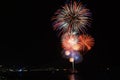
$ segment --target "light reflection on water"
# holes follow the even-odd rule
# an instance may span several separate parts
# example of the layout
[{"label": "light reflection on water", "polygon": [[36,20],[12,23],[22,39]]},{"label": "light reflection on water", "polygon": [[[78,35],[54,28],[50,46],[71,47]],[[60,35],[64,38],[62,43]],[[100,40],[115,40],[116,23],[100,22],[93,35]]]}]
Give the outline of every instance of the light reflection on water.
[{"label": "light reflection on water", "polygon": [[76,74],[69,74],[68,77],[69,80],[84,80],[80,78],[81,77]]},{"label": "light reflection on water", "polygon": [[11,73],[8,75],[4,74],[6,75],[0,73],[0,80],[90,80],[88,79],[93,80],[111,80],[110,74],[104,73],[96,73],[94,74],[90,73],[92,74],[88,73],[89,74],[85,73],[87,74],[81,73],[74,73],[76,74],[72,73],[63,73],[57,72],[53,73],[49,72],[50,73],[45,72],[42,72],[38,73],[24,73],[26,74],[22,73],[24,74],[20,73],[18,74],[14,73],[16,74],[11,74]]}]

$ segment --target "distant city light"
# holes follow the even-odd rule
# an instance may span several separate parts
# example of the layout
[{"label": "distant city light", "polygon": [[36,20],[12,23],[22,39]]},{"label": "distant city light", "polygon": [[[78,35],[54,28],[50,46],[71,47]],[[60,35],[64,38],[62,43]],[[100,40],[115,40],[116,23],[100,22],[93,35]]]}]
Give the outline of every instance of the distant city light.
[{"label": "distant city light", "polygon": [[108,68],[107,66],[107,70],[110,70],[109,66]]},{"label": "distant city light", "polygon": [[9,71],[13,72],[14,70],[13,69],[9,69]]},{"label": "distant city light", "polygon": [[20,69],[19,68],[18,72],[22,72],[24,70]]}]

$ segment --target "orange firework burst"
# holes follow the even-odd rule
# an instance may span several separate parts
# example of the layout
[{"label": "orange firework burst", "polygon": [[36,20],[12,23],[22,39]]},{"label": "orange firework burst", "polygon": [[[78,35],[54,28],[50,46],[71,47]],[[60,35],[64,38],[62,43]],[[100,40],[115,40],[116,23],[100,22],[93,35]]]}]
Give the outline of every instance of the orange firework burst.
[{"label": "orange firework burst", "polygon": [[79,32],[83,32],[84,34],[87,25],[88,27],[90,24],[91,18],[91,14],[89,10],[90,9],[85,8],[80,1],[79,3],[75,1],[70,3],[69,3],[62,7],[62,9],[59,9],[52,18],[52,19],[54,22],[54,24],[53,25],[55,30],[60,30],[62,32],[74,32],[72,31]]},{"label": "orange firework burst", "polygon": [[80,44],[84,45],[87,49],[88,50],[90,50],[94,45],[94,38],[91,37],[93,36],[87,35],[81,35],[79,36]]},{"label": "orange firework burst", "polygon": [[80,48],[80,46],[78,42],[79,42],[78,37],[76,35],[68,33],[67,33],[63,35],[62,38],[62,47],[66,50],[79,50]]}]

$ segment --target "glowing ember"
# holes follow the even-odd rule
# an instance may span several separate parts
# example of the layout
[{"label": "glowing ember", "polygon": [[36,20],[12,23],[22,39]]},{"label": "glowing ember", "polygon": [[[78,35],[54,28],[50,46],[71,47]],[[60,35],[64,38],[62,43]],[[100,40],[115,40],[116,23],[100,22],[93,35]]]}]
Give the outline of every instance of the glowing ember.
[{"label": "glowing ember", "polygon": [[70,58],[69,60],[70,62],[74,62],[74,58]]},{"label": "glowing ember", "polygon": [[70,51],[65,51],[65,55],[68,56],[70,55]]}]

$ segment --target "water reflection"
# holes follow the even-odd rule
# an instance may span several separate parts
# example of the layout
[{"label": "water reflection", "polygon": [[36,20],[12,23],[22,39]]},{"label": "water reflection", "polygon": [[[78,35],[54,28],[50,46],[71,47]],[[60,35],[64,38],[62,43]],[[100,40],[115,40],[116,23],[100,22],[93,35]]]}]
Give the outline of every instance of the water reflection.
[{"label": "water reflection", "polygon": [[69,74],[68,77],[69,80],[84,80],[77,74]]},{"label": "water reflection", "polygon": [[[65,74],[61,73],[63,74],[59,73],[51,74],[45,74],[47,73],[43,74],[42,73],[42,77],[41,74],[32,73],[30,74],[32,75],[28,75],[31,73],[28,73],[26,75],[22,73],[17,73],[19,74],[15,73],[16,74],[11,73],[8,75],[2,75],[4,74],[0,75],[0,80],[84,80],[82,79],[82,75],[77,73],[70,73],[68,74],[69,73]],[[37,79],[37,78],[38,78],[39,79]]]}]

